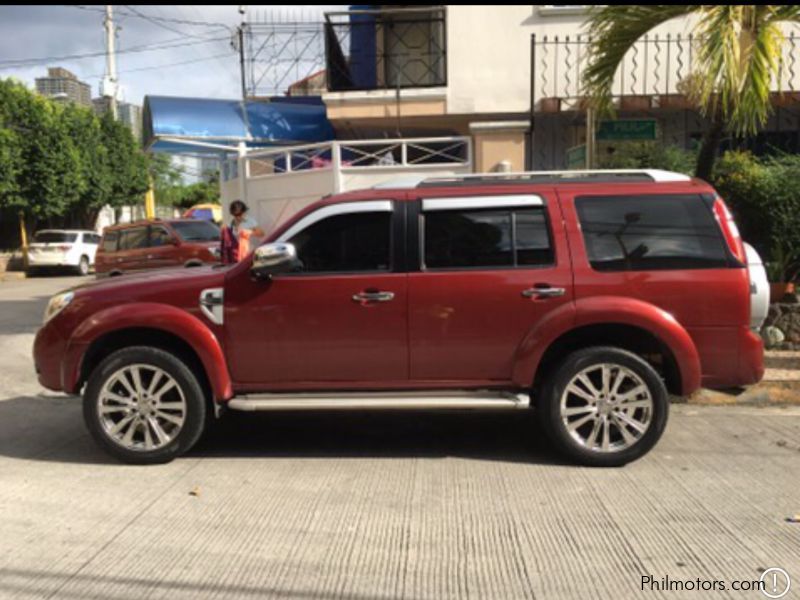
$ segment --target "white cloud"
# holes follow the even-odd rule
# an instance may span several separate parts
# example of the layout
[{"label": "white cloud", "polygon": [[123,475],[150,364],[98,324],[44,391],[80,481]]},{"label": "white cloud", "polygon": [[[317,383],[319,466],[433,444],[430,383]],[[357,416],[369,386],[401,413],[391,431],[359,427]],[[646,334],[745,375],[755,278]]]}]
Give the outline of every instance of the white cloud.
[{"label": "white cloud", "polygon": [[[241,21],[237,5],[133,5],[133,9],[152,17],[180,20],[184,22],[159,21],[153,22],[134,15],[124,7],[118,7],[118,64],[119,78],[129,102],[141,105],[144,95],[166,95],[229,98],[240,97],[240,87],[238,55],[230,46],[229,31],[220,27],[209,27],[188,22],[222,23],[233,29]],[[69,69],[92,86],[93,95],[99,95],[99,83],[105,71],[105,60],[103,56],[75,59],[57,59],[40,65],[9,68],[9,61],[81,54],[102,53],[105,48],[103,17],[100,4],[83,10],[67,6],[6,6],[0,7],[0,77],[14,76],[32,86],[35,77],[45,74],[47,66],[62,66]],[[256,5],[247,7],[248,20],[278,19],[284,21],[321,19],[325,10],[342,10],[342,5]],[[175,40],[183,46],[141,52],[130,52],[132,48]]]}]

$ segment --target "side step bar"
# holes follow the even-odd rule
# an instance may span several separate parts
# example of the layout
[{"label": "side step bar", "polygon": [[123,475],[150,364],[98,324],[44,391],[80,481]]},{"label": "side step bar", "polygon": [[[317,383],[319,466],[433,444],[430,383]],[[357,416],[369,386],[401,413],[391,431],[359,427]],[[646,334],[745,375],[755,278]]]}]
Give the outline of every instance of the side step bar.
[{"label": "side step bar", "polygon": [[229,409],[241,411],[343,410],[425,410],[458,409],[507,410],[522,409],[530,407],[530,395],[522,393],[487,391],[432,392],[387,392],[305,393],[278,393],[237,396],[226,403]]}]

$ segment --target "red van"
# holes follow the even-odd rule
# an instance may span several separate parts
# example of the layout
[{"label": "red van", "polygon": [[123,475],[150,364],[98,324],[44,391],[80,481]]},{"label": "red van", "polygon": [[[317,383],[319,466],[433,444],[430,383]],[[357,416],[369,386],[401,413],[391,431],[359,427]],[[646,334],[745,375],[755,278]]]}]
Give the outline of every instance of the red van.
[{"label": "red van", "polygon": [[622,465],[647,453],[661,437],[669,414],[668,394],[689,395],[700,387],[740,386],[759,382],[764,371],[762,339],[751,325],[752,295],[767,293],[752,280],[742,239],[723,201],[707,183],[677,174],[657,171],[502,174],[424,180],[414,185],[382,187],[324,198],[293,217],[245,260],[235,265],[170,271],[97,282],[61,293],[51,300],[33,349],[36,369],[44,387],[82,395],[87,426],[102,447],[126,462],[161,463],[187,452],[200,437],[209,416],[228,410],[243,411],[381,409],[469,409],[535,411],[555,445],[578,463],[601,466]]},{"label": "red van", "polygon": [[159,268],[181,266],[188,267],[219,262],[220,256],[220,231],[218,226],[209,221],[192,219],[181,219],[163,220],[159,219],[106,227],[95,260],[95,269],[98,277],[116,276],[128,272]]}]

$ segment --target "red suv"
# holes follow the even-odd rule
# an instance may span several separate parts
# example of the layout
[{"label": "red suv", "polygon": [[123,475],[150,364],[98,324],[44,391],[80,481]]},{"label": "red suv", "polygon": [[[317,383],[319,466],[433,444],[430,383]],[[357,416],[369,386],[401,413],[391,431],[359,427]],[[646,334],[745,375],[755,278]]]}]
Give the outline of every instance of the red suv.
[{"label": "red suv", "polygon": [[115,276],[131,271],[178,266],[199,266],[205,263],[217,263],[220,258],[220,231],[218,226],[208,221],[189,219],[143,221],[107,227],[104,231],[102,239],[95,258],[95,269],[98,277]]},{"label": "red suv", "polygon": [[325,198],[297,214],[243,261],[235,265],[169,271],[97,282],[59,294],[50,301],[34,350],[36,369],[44,387],[83,395],[85,422],[98,442],[121,460],[138,463],[165,462],[188,451],[198,440],[210,414],[219,415],[223,408],[239,411],[350,409],[534,409],[556,446],[580,463],[603,466],[624,464],[645,454],[660,439],[668,417],[668,394],[687,395],[701,387],[739,386],[759,381],[763,373],[763,343],[751,325],[751,285],[743,243],[723,202],[708,184],[671,173],[650,171],[486,176],[424,181],[409,187],[382,187]]}]

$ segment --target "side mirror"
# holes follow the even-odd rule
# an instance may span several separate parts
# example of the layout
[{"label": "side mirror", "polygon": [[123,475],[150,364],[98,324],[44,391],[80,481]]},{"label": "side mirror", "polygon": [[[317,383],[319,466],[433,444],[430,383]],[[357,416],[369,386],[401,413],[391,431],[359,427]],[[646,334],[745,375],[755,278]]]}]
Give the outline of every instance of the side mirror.
[{"label": "side mirror", "polygon": [[262,245],[256,248],[254,252],[251,270],[252,274],[259,278],[265,278],[272,275],[290,271],[296,263],[297,259],[296,250],[294,244],[284,243],[274,243]]}]

